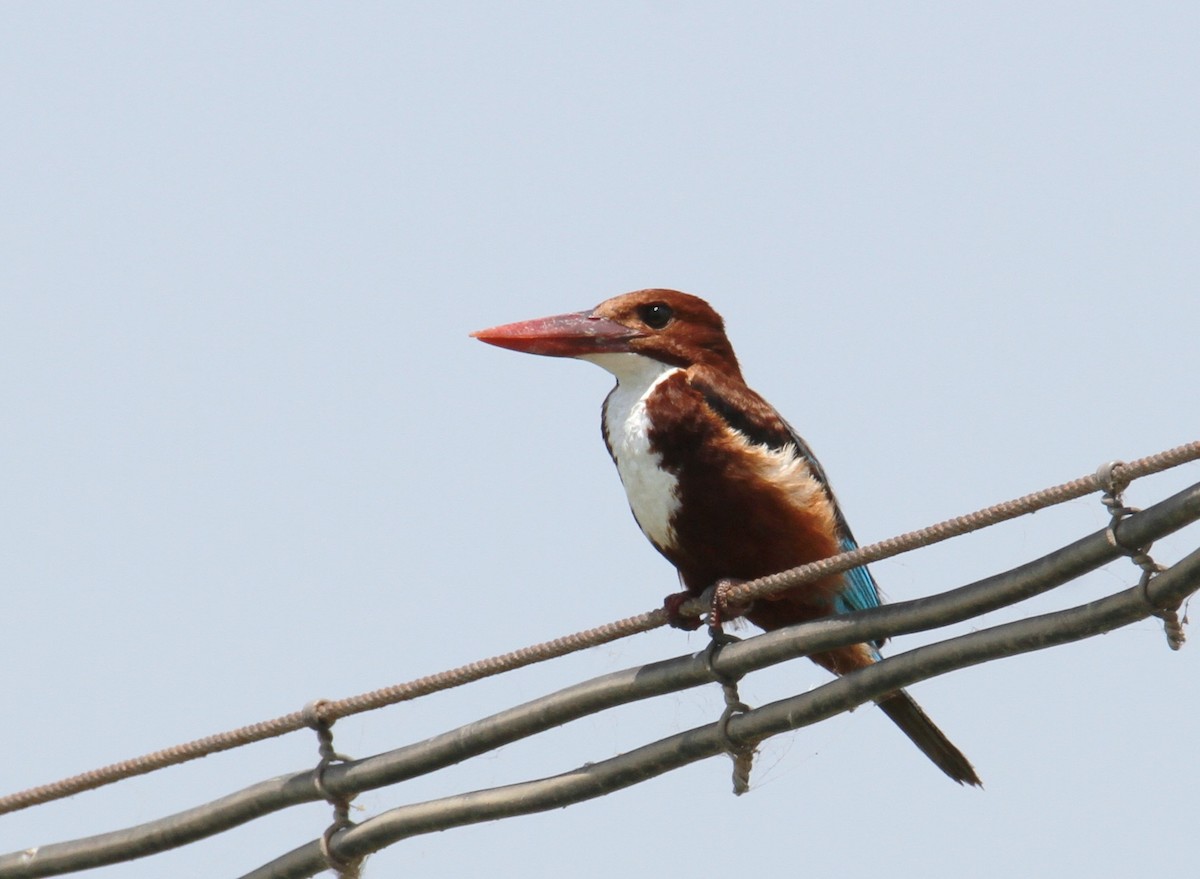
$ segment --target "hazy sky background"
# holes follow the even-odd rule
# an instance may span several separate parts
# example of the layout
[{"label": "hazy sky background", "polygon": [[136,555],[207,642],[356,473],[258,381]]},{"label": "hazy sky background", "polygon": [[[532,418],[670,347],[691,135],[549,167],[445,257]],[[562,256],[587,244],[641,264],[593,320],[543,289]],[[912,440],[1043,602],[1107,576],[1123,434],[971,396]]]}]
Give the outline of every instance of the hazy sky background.
[{"label": "hazy sky background", "polygon": [[[599,435],[599,407],[612,379],[594,366],[519,356],[468,339],[471,329],[585,307],[632,288],[669,285],[708,297],[724,315],[748,379],[804,434],[824,462],[860,540],[867,543],[1197,438],[1200,13],[1193,4],[209,3],[12,3],[0,7],[0,405],[0,546],[5,584],[1,665],[5,793],[257,720],[429,673],[657,607],[676,577],[639,534]],[[1156,622],[1083,643],[968,670],[914,688],[915,696],[979,768],[985,791],[953,786],[871,707],[764,744],[748,797],[730,795],[728,760],[718,758],[571,809],[410,839],[371,859],[366,876],[693,876],[709,874],[839,876],[1179,875],[1194,867],[1200,643],[1170,654]],[[0,819],[0,848],[7,851],[137,824],[316,763],[315,737],[301,733]],[[407,803],[564,771],[716,719],[722,700],[715,685],[590,718],[431,777],[360,796],[358,820]],[[385,751],[594,675],[703,648],[704,637],[662,630],[532,669],[336,724],[336,747],[356,757]],[[1104,526],[1097,497],[875,566],[880,585],[896,601],[931,594],[1026,561]],[[315,803],[159,857],[88,873],[95,877],[235,876],[321,834],[330,809]],[[1088,600],[1135,583],[1137,570],[1125,561],[980,626]],[[742,696],[759,705],[825,682],[823,671],[801,660],[747,680]],[[1128,500],[1145,506],[1200,478],[1197,464],[1135,485]],[[1153,549],[1168,563],[1198,545],[1195,527]]]}]

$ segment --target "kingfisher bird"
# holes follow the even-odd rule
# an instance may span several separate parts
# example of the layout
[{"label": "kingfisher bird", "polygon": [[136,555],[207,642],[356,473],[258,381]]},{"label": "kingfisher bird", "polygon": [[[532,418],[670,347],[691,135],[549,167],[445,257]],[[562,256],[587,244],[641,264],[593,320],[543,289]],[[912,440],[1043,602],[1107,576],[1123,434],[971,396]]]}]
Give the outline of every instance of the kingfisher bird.
[{"label": "kingfisher bird", "polygon": [[[674,290],[647,289],[616,296],[590,310],[503,325],[471,334],[481,341],[520,352],[590,361],[614,375],[617,383],[602,405],[602,432],[638,525],[655,548],[676,567],[684,591],[666,597],[664,604],[673,626],[695,629],[700,622],[680,616],[682,602],[716,588],[709,624],[719,625],[721,585],[758,578],[854,549],[857,545],[823,469],[807,444],[770,404],[747,386],[720,316],[704,299]],[[865,565],[724,612],[741,615],[766,630],[880,605],[879,589]],[[973,766],[903,689],[879,697],[876,704],[949,777],[960,784],[981,785]],[[814,661],[838,676],[881,660],[881,642],[851,645],[811,656]]]}]

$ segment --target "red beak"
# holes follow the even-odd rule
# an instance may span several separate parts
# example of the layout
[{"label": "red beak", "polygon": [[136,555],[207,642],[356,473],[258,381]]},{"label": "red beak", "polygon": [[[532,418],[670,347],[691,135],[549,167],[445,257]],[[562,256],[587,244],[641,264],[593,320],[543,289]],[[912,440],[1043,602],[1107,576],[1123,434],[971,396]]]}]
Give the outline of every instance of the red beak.
[{"label": "red beak", "polygon": [[526,353],[563,357],[573,357],[596,353],[629,351],[627,342],[639,333],[610,319],[594,316],[591,310],[508,324],[474,332],[471,336],[492,345]]}]

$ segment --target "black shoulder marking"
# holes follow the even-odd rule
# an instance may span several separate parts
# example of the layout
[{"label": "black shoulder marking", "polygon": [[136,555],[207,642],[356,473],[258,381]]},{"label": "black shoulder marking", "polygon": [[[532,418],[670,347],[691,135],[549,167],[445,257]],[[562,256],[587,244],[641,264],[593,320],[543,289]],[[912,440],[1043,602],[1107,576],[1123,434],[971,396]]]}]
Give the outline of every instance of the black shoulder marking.
[{"label": "black shoulder marking", "polygon": [[695,378],[691,383],[702,395],[705,402],[723,421],[755,443],[777,451],[784,449],[789,444],[795,444],[796,440],[789,426],[767,403],[747,389],[739,394],[743,399],[737,400],[723,394],[712,384]]},{"label": "black shoulder marking", "polygon": [[841,537],[849,541],[851,546],[857,545],[823,468],[809,446],[793,427],[768,403],[748,388],[732,387],[724,394],[715,382],[696,376],[690,381],[693,387],[702,394],[707,405],[730,426],[747,437],[750,441],[779,452],[789,446],[793,447],[798,456],[803,459],[831,501]]}]

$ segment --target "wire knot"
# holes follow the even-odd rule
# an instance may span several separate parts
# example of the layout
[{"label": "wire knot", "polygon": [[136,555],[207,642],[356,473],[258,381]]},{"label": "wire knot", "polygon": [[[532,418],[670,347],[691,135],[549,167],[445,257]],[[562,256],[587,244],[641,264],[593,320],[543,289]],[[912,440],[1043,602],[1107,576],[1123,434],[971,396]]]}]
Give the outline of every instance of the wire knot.
[{"label": "wire knot", "polygon": [[1162,620],[1167,642],[1171,650],[1179,651],[1187,639],[1178,614],[1178,606],[1165,608],[1154,602],[1149,591],[1150,583],[1156,575],[1167,569],[1155,561],[1149,553],[1152,543],[1145,546],[1130,546],[1122,541],[1116,532],[1124,519],[1140,510],[1124,505],[1123,493],[1129,484],[1129,479],[1121,477],[1120,470],[1124,465],[1118,460],[1101,465],[1096,474],[1096,481],[1105,488],[1101,501],[1110,512],[1110,521],[1105,532],[1106,539],[1112,547],[1131,559],[1141,570],[1138,587],[1152,614]]},{"label": "wire knot", "polygon": [[325,776],[327,770],[332,764],[349,762],[350,758],[336,751],[333,744],[332,720],[324,717],[323,712],[328,700],[318,699],[307,704],[302,711],[305,722],[317,733],[319,761],[314,771],[314,786],[318,793],[333,809],[333,821],[323,832],[319,842],[320,851],[328,866],[342,879],[359,879],[363,858],[344,859],[333,852],[331,843],[337,833],[355,826],[349,816],[353,795],[338,794],[330,789],[326,783]]},{"label": "wire knot", "polygon": [[711,675],[722,687],[726,707],[717,723],[719,735],[723,742],[725,751],[730,757],[733,763],[732,781],[734,794],[739,796],[749,791],[749,778],[756,749],[753,745],[736,743],[729,732],[729,723],[734,716],[750,711],[750,706],[739,699],[738,684],[742,675],[731,675],[716,668],[715,661],[721,649],[728,644],[740,641],[738,637],[729,634],[716,627],[711,627],[709,631],[711,640],[703,655],[705,665]]},{"label": "wire knot", "polygon": [[1121,472],[1128,466],[1121,460],[1111,460],[1099,466],[1095,474],[1097,485],[1104,490],[1106,495],[1111,494],[1119,497],[1130,483],[1130,479]]}]

